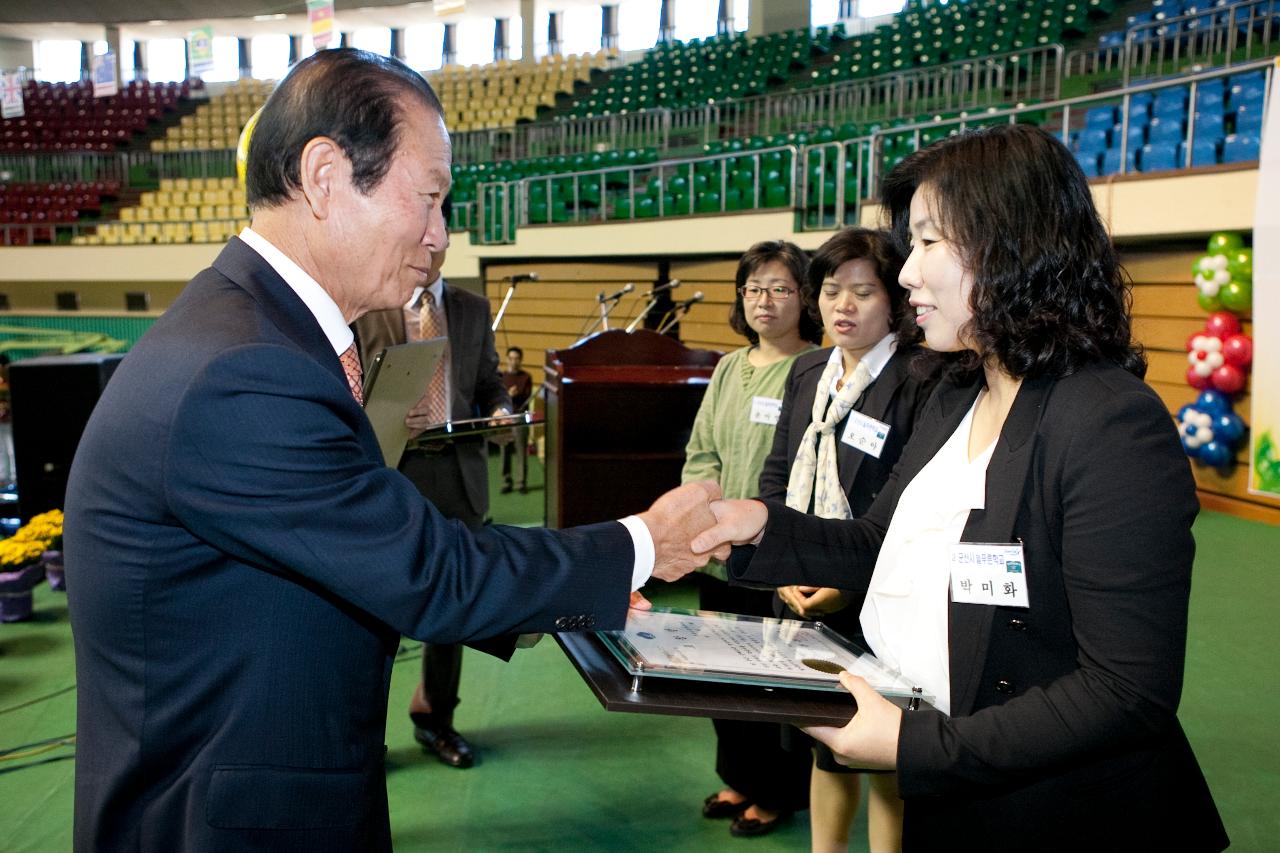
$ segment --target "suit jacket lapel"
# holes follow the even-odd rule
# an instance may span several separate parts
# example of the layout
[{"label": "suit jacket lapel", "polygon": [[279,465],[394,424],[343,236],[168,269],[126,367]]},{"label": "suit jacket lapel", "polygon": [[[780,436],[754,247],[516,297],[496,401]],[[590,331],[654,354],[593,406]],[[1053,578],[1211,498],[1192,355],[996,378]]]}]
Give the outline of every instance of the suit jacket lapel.
[{"label": "suit jacket lapel", "polygon": [[256,252],[237,237],[233,237],[212,264],[213,268],[251,294],[269,320],[310,355],[345,382],[345,373],[332,345],[312,313],[282,277]]},{"label": "suit jacket lapel", "polygon": [[[1054,384],[1054,379],[1040,378],[1023,382],[999,436],[987,469],[985,509],[970,512],[962,538],[964,542],[1009,543],[1017,538],[1017,515],[1029,477],[1035,446],[1034,438],[1048,395]],[[969,714],[975,702],[995,610],[991,605],[952,604],[950,608],[949,642],[952,694],[952,714]]]},{"label": "suit jacket lapel", "polygon": [[[883,422],[889,407],[898,390],[907,378],[906,361],[895,356],[888,361],[879,375],[866,393],[862,406],[854,409],[867,416]],[[850,447],[840,440],[844,427],[843,423],[837,430],[838,454],[840,465],[842,487],[847,494],[852,487],[861,466],[867,455]]]}]

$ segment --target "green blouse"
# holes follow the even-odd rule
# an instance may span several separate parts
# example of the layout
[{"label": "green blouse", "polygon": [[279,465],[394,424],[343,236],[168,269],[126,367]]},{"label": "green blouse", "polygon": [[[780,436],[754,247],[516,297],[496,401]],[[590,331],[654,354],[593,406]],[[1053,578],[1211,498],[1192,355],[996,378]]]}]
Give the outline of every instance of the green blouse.
[{"label": "green blouse", "polygon": [[[771,450],[777,413],[794,357],[788,357],[762,368],[753,367],[748,358],[751,347],[744,347],[721,358],[716,367],[698,411],[686,449],[686,461],[682,471],[682,483],[703,480],[713,480],[718,482],[726,498],[751,498],[759,494],[758,481],[765,460]],[[727,577],[724,567],[714,561],[704,571],[722,579]],[[762,423],[762,412],[768,410],[773,414],[773,423]],[[816,349],[812,344],[796,355]],[[753,421],[753,408],[757,410],[757,418]]]}]

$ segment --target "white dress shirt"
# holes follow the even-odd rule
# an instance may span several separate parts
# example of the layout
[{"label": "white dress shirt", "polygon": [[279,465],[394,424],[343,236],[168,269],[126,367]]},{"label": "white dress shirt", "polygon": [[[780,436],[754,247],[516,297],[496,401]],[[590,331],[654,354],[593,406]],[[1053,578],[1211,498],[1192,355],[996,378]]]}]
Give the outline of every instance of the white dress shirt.
[{"label": "white dress shirt", "polygon": [[[870,374],[872,383],[876,380],[896,350],[897,338],[896,334],[890,333],[883,338],[861,358],[860,363],[865,364]],[[842,362],[844,352],[838,347],[834,347],[828,361],[828,365],[834,362]],[[841,376],[834,377],[828,390],[832,399],[838,394]]]},{"label": "white dress shirt", "polygon": [[[327,292],[295,262],[259,234],[247,226],[239,235],[240,239],[261,256],[299,297],[313,315],[338,357],[354,342],[354,336],[337,305]],[[634,559],[631,590],[636,590],[645,584],[651,576],[656,558],[655,546],[646,524],[635,515],[620,520],[633,540]],[[439,277],[431,287],[443,314],[443,278]],[[420,301],[423,288],[415,288],[411,305]]]},{"label": "white dress shirt", "polygon": [[968,459],[968,444],[976,401],[947,442],[903,490],[884,538],[859,619],[868,645],[878,659],[933,697],[932,704],[945,713],[950,714],[949,651],[948,629],[950,587],[949,548],[960,541],[971,510],[985,507],[986,472],[995,444],[994,440],[973,462]]}]

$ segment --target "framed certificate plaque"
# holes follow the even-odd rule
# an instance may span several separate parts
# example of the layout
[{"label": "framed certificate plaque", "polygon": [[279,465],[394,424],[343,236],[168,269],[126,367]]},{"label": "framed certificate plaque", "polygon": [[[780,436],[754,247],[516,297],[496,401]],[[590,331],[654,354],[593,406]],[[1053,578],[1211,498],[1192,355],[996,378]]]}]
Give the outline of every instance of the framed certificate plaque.
[{"label": "framed certificate plaque", "polygon": [[818,622],[761,618],[713,612],[655,608],[649,611],[630,610],[626,627],[620,631],[555,635],[567,656],[606,710],[640,713],[778,722],[796,725],[844,725],[856,712],[856,705],[837,680],[839,672],[846,669],[861,676],[890,701],[906,710],[929,709],[931,697],[879,662],[872,654]]}]

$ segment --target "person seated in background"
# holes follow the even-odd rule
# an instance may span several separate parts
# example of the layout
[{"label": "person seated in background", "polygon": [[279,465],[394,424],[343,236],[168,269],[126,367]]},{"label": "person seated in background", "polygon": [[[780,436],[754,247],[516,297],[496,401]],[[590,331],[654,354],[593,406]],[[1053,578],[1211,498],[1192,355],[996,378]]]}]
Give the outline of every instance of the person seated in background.
[{"label": "person seated in background", "polygon": [[[912,377],[911,364],[922,354],[917,344],[921,336],[905,290],[896,284],[904,258],[887,232],[846,227],[817,249],[802,289],[806,303],[819,313],[827,337],[835,346],[796,357],[788,376],[771,452],[763,464],[758,496],[827,518],[853,518],[866,512],[890,476],[934,382]],[[812,743],[814,759],[809,791],[812,850],[847,851],[851,826],[860,802],[860,771],[840,765],[826,746],[786,726],[783,740],[791,749],[806,750]],[[774,613],[784,618],[816,619],[861,645],[864,641],[858,619],[862,600],[835,588],[791,585],[779,588]],[[881,771],[869,774],[868,813],[870,848],[874,853],[901,848],[902,805],[893,774]]]},{"label": "person seated in background", "polygon": [[[736,294],[729,320],[733,329],[750,342],[719,360],[697,414],[686,450],[682,482],[716,480],[725,494],[738,498],[756,495],[762,464],[772,445],[784,384],[794,358],[815,348],[821,340],[821,328],[804,303],[800,288],[807,275],[808,257],[795,245],[782,241],[767,241],[754,245],[741,257],[736,274]],[[717,740],[716,770],[726,787],[705,799],[702,813],[709,818],[732,817],[731,833],[736,836],[757,836],[772,831],[784,817],[806,806],[809,757],[782,749],[778,724],[713,719]],[[757,616],[772,616],[772,590],[746,590],[725,584],[723,565],[715,564],[700,586],[699,605],[701,609]]]},{"label": "person seated in background", "polygon": [[777,502],[725,501],[712,505],[719,523],[691,543],[701,551],[721,542],[757,544],[732,556],[732,577],[747,582],[835,587],[866,596],[860,620],[871,651],[923,689],[933,707],[904,712],[848,672],[840,678],[856,699],[857,712],[845,727],[809,729],[853,766],[896,769],[904,811],[904,850],[1222,850],[1229,843],[1215,804],[1176,715],[1182,686],[1197,499],[1194,482],[1166,405],[1142,380],[1146,361],[1131,339],[1130,290],[1080,167],[1059,140],[1032,125],[1004,125],[952,136],[905,158],[886,178],[881,195],[897,237],[912,248],[900,276],[928,344],[948,365],[886,487],[861,519],[835,520],[806,515]]}]

